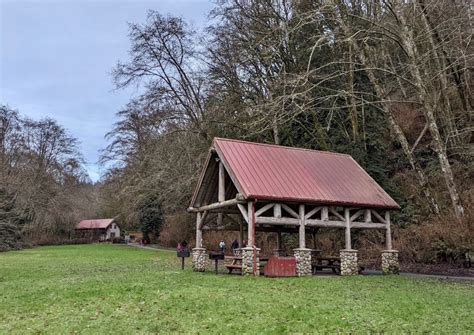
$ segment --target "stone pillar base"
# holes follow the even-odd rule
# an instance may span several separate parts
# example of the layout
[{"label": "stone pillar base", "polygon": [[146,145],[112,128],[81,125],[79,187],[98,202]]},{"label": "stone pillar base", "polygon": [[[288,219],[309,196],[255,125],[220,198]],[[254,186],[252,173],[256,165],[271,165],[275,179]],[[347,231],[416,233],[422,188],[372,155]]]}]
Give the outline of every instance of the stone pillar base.
[{"label": "stone pillar base", "polygon": [[192,265],[193,271],[198,272],[204,272],[207,264],[207,257],[206,249],[204,248],[193,248],[192,251]]},{"label": "stone pillar base", "polygon": [[346,276],[354,275],[358,275],[359,268],[358,267],[358,252],[357,250],[349,249],[342,249],[344,250],[340,250],[341,266],[341,275]]},{"label": "stone pillar base", "polygon": [[396,250],[384,250],[381,255],[382,255],[382,268],[383,274],[398,274],[399,272],[398,251]]},{"label": "stone pillar base", "polygon": [[274,249],[272,253],[273,255],[274,256],[279,257],[283,257],[285,253],[283,249]]},{"label": "stone pillar base", "polygon": [[305,248],[298,248],[293,250],[294,251],[294,255],[296,259],[296,272],[298,276],[308,276],[312,275],[311,251],[311,249]]},{"label": "stone pillar base", "polygon": [[[253,248],[251,247],[246,247],[241,249],[242,251],[242,275],[252,275],[254,274],[253,265],[254,260],[253,257]],[[256,247],[256,270],[255,275],[258,276],[260,275],[260,271],[259,254],[260,249]]]}]

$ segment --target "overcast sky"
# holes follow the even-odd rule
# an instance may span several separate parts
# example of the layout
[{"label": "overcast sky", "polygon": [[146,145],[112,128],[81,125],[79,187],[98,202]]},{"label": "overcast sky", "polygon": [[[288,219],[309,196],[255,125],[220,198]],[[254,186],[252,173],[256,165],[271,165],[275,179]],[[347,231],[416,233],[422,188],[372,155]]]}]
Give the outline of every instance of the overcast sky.
[{"label": "overcast sky", "polygon": [[109,131],[115,120],[115,113],[125,105],[134,91],[114,91],[110,72],[119,59],[126,60],[129,46],[127,22],[144,22],[148,8],[167,14],[182,16],[198,28],[205,25],[212,2],[208,0],[157,0],[153,1],[111,0],[107,1],[77,0],[0,0],[0,104],[7,104],[22,114],[35,119],[46,117],[54,118],[81,142],[81,149],[87,161],[87,168],[90,176],[95,182],[100,176],[101,172],[96,163],[98,159],[98,151],[107,145],[103,135]]}]

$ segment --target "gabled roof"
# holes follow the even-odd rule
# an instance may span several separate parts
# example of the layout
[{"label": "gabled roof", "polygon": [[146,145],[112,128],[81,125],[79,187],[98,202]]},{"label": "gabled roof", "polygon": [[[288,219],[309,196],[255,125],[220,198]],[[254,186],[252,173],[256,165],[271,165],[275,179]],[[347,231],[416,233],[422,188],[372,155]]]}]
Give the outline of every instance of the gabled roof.
[{"label": "gabled roof", "polygon": [[[385,208],[390,209],[399,209],[398,205],[368,174],[350,155],[282,146],[249,142],[220,138],[215,138],[213,142],[215,153],[223,163],[238,192],[248,199],[288,202]],[[203,188],[207,184],[202,182],[216,174],[206,171],[213,167],[212,152],[209,157],[190,206],[202,204],[202,196],[207,193]]]},{"label": "gabled roof", "polygon": [[93,219],[91,220],[83,220],[78,223],[75,228],[76,229],[106,229],[113,221],[114,223],[114,219]]}]

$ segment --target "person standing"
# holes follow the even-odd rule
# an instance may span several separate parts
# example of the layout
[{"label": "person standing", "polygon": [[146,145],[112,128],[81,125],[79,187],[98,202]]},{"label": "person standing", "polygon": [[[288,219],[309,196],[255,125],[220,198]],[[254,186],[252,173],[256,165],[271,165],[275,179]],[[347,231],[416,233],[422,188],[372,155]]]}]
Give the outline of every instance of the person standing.
[{"label": "person standing", "polygon": [[225,244],[224,240],[221,240],[219,244],[219,246],[221,254],[224,254],[225,250]]},{"label": "person standing", "polygon": [[232,243],[231,246],[232,251],[234,256],[236,256],[237,250],[239,247],[239,243],[236,238]]}]

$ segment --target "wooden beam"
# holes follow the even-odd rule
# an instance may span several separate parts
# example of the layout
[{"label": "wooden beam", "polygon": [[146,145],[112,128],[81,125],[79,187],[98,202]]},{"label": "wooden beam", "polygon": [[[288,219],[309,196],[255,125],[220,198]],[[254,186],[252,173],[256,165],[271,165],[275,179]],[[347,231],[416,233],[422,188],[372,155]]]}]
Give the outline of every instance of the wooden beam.
[{"label": "wooden beam", "polygon": [[300,249],[304,249],[306,247],[305,238],[305,206],[304,204],[300,204],[299,207],[299,247]]},{"label": "wooden beam", "polygon": [[283,217],[282,216],[281,211],[281,205],[279,204],[275,204],[273,208],[274,212],[274,217],[279,218]]},{"label": "wooden beam", "polygon": [[[328,220],[328,221],[308,219],[306,222],[306,227],[332,228],[345,228],[347,224],[343,221],[336,221]],[[386,229],[386,224],[378,223],[353,222],[350,223],[350,229]]]},{"label": "wooden beam", "polygon": [[326,206],[325,205],[322,209],[321,216],[321,220],[326,221],[328,220],[328,207]]},{"label": "wooden beam", "polygon": [[391,234],[390,217],[390,213],[388,210],[385,212],[386,230],[386,249],[388,250],[392,250],[392,239]]},{"label": "wooden beam", "polygon": [[257,217],[256,219],[256,223],[259,224],[283,225],[291,225],[298,226],[300,222],[299,219],[291,218],[287,218],[261,217]]},{"label": "wooden beam", "polygon": [[222,161],[219,161],[219,169],[218,178],[218,202],[222,202],[225,201],[225,169],[223,164]]},{"label": "wooden beam", "polygon": [[387,223],[383,217],[382,219],[382,217],[379,213],[374,210],[371,210],[372,214],[382,223]]},{"label": "wooden beam", "polygon": [[381,223],[373,223],[357,222],[353,222],[350,224],[350,228],[353,229],[353,228],[360,229],[386,229],[386,226],[388,225]]},{"label": "wooden beam", "polygon": [[243,204],[238,203],[237,206],[241,213],[246,223],[250,222],[249,221],[248,218],[248,214],[247,210]]},{"label": "wooden beam", "polygon": [[310,218],[314,215],[318,213],[322,208],[323,207],[317,207],[315,208],[305,215],[305,219],[309,219]]},{"label": "wooden beam", "polygon": [[264,205],[262,208],[255,212],[255,216],[257,217],[259,216],[268,210],[272,208],[275,204],[274,203],[271,203]]},{"label": "wooden beam", "polygon": [[309,227],[331,228],[345,228],[346,226],[345,222],[341,221],[325,220],[319,220],[309,219],[307,220],[306,221],[306,226]]},{"label": "wooden beam", "polygon": [[228,200],[221,202],[214,203],[196,208],[192,207],[188,208],[188,212],[200,212],[218,209],[220,208],[231,207],[244,202],[242,198],[238,193],[236,197],[236,198]]},{"label": "wooden beam", "polygon": [[345,221],[345,218],[340,214],[336,211],[334,207],[329,207],[329,211],[338,218],[342,221]]},{"label": "wooden beam", "polygon": [[371,216],[371,210],[369,209],[365,209],[364,212],[364,222],[370,222],[372,221]]},{"label": "wooden beam", "polygon": [[345,249],[350,250],[351,248],[351,239],[350,220],[350,211],[347,207],[344,211],[345,217],[345,225],[346,223],[345,232]]},{"label": "wooden beam", "polygon": [[284,204],[281,204],[281,207],[286,211],[292,216],[297,219],[299,219],[299,217],[297,213],[291,209],[288,205]]},{"label": "wooden beam", "polygon": [[226,207],[228,208],[221,208],[210,210],[208,210],[208,212],[216,214],[218,213],[229,214],[236,214],[240,215],[242,213],[236,208],[232,208]]},{"label": "wooden beam", "polygon": [[[279,230],[276,230],[276,227],[275,227],[256,226],[256,232],[270,232],[275,233],[279,231],[283,233],[289,233],[296,234],[300,231],[295,227],[278,227]],[[231,225],[233,226],[224,226],[220,227],[212,226],[205,226],[201,229],[204,231],[239,231],[239,227],[237,226]]]},{"label": "wooden beam", "polygon": [[204,211],[201,216],[200,221],[200,228],[202,228],[202,226],[203,226],[206,219],[209,213],[208,211]]},{"label": "wooden beam", "polygon": [[350,217],[350,221],[352,222],[353,221],[357,218],[364,213],[364,210],[358,210],[357,212]]}]

